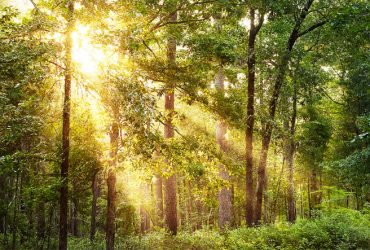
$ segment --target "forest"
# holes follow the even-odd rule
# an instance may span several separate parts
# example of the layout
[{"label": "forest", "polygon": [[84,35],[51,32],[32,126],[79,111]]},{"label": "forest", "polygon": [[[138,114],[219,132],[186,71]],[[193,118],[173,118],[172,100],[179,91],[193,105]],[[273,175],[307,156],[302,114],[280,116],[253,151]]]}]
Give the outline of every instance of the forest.
[{"label": "forest", "polygon": [[364,0],[64,0],[0,0],[0,250],[57,249],[62,250],[107,249],[159,250],[164,249],[291,249],[370,249],[370,3]]}]

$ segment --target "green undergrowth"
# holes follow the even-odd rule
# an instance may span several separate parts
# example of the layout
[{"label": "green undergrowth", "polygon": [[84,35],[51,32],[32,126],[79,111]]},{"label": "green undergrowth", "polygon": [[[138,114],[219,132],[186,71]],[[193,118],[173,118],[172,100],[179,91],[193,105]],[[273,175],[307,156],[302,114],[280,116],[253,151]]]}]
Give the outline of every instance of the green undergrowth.
[{"label": "green undergrowth", "polygon": [[[118,237],[116,243],[116,249],[148,250],[167,249],[239,249],[290,249],[294,250],[319,249],[370,249],[370,214],[351,210],[336,210],[329,213],[319,215],[313,219],[309,219],[299,220],[294,224],[283,223],[252,228],[243,227],[222,233],[215,230],[200,230],[193,232],[179,232],[177,236],[171,236],[163,231],[153,231],[147,234],[140,236]],[[70,239],[69,244],[69,249],[73,250],[88,249],[105,249],[105,244],[103,236],[99,236],[93,245],[86,239]]]}]

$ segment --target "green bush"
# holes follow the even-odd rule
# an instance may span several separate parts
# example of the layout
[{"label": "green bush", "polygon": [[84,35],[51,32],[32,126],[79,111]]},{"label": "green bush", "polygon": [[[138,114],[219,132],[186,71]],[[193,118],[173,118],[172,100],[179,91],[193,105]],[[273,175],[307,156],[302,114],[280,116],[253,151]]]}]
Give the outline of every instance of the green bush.
[{"label": "green bush", "polygon": [[[116,243],[117,249],[138,250],[156,250],[164,249],[172,250],[181,249],[202,250],[215,249],[219,250],[226,249],[244,250],[255,249],[261,250],[274,249],[299,250],[320,249],[339,249],[343,250],[352,249],[370,249],[370,215],[361,213],[353,210],[343,210],[343,209],[316,215],[315,219],[298,220],[294,225],[286,223],[271,225],[267,225],[255,228],[248,228],[244,227],[228,231],[222,234],[218,231],[205,229],[192,232],[181,232],[175,237],[171,236],[162,230],[151,232],[145,235],[140,236],[118,237]],[[70,239],[69,244],[69,249],[73,250],[88,249],[105,249],[104,235],[99,235],[93,245],[87,239]]]},{"label": "green bush", "polygon": [[349,210],[337,210],[329,214],[321,215],[312,220],[300,220],[296,223],[292,225],[285,224],[281,224],[269,226],[264,226],[257,228],[242,228],[233,230],[229,232],[227,244],[227,249],[307,249],[370,249],[370,220],[369,215],[364,215],[357,211]]}]

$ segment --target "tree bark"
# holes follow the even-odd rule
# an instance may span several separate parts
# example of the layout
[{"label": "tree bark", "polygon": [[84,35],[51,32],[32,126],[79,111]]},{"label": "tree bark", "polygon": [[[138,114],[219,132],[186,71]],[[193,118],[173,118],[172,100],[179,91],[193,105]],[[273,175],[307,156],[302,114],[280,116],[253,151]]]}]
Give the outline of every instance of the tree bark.
[{"label": "tree bark", "polygon": [[300,30],[302,24],[305,19],[312,4],[314,0],[308,0],[302,10],[289,37],[286,47],[285,51],[278,66],[278,71],[276,79],[273,88],[273,92],[271,98],[269,102],[269,116],[268,121],[265,126],[263,130],[262,142],[262,146],[260,154],[260,160],[258,168],[258,176],[257,191],[256,193],[257,197],[255,212],[255,223],[259,224],[261,220],[261,216],[262,200],[265,184],[266,178],[266,171],[267,159],[273,127],[273,122],[275,118],[276,109],[280,93],[280,90],[285,78],[287,67],[291,57],[291,53],[295,43],[300,36],[299,30]]},{"label": "tree bark", "polygon": [[288,198],[287,196],[288,202],[288,221],[292,223],[295,222],[296,218],[296,207],[294,193],[294,164],[295,142],[294,138],[295,134],[295,131],[297,111],[297,89],[296,82],[294,82],[293,89],[293,108],[291,120],[289,140],[288,149],[287,159],[288,171]]},{"label": "tree bark", "polygon": [[113,119],[110,131],[110,158],[108,174],[107,183],[108,189],[107,206],[106,229],[106,250],[114,250],[115,232],[115,227],[116,193],[116,175],[115,170],[117,162],[118,141],[119,133],[119,128],[118,124],[119,118],[119,111],[117,107],[112,107],[113,111]]},{"label": "tree bark", "polygon": [[156,207],[156,211],[158,222],[157,222],[159,226],[162,226],[163,224],[163,185],[162,176],[158,175],[156,175],[155,182],[155,189]]},{"label": "tree bark", "polygon": [[140,205],[140,210],[141,228],[141,233],[143,233],[147,232],[150,228],[150,219],[149,214],[145,206],[145,201],[148,201],[149,199],[149,187],[147,183],[143,183],[141,187],[143,194],[143,199]]},{"label": "tree bark", "polygon": [[19,195],[18,197],[19,191],[19,172],[20,170],[18,168],[16,175],[16,179],[14,195],[14,202],[13,213],[12,232],[12,245],[11,249],[14,250],[16,249],[16,239],[18,227],[17,228],[18,221],[17,219],[18,205],[19,207],[18,203]]},{"label": "tree bark", "polygon": [[[231,192],[230,187],[223,186],[219,192],[218,195],[219,208],[218,213],[218,223],[221,230],[225,229],[231,226],[232,215]],[[225,121],[221,118],[217,121],[216,128],[216,139],[217,143],[220,147],[221,151],[226,152],[228,151],[228,144],[226,136],[227,132],[227,125]],[[224,94],[224,79],[223,68],[222,63],[219,67],[219,71],[216,77],[215,82],[215,86],[219,93]],[[228,172],[226,168],[223,164],[219,164],[219,175],[221,180],[228,183],[230,181],[230,177]]]},{"label": "tree bark", "polygon": [[67,4],[68,12],[67,28],[66,32],[65,47],[65,54],[64,93],[63,116],[62,143],[61,175],[62,183],[60,190],[60,200],[59,243],[59,250],[67,250],[68,219],[68,180],[69,158],[69,152],[70,140],[69,136],[70,132],[71,92],[71,86],[72,74],[71,70],[72,64],[72,34],[74,27],[74,1],[70,0]]},{"label": "tree bark", "polygon": [[[165,223],[167,227],[173,235],[177,235],[177,229],[178,225],[177,218],[176,183],[176,175],[173,173],[164,180],[165,194],[164,192],[165,210]],[[165,94],[165,112],[166,114],[164,130],[164,139],[174,138],[174,128],[172,123],[174,114],[174,84],[169,84]],[[168,64],[169,68],[173,68],[176,63],[176,39],[171,35],[168,40],[167,51],[167,56]],[[176,22],[177,18],[177,11],[172,15],[171,20],[172,22]],[[170,165],[167,159],[167,164]],[[168,167],[171,168],[171,166]]]},{"label": "tree bark", "polygon": [[255,84],[255,66],[256,62],[255,47],[255,43],[257,35],[263,23],[263,15],[261,12],[257,26],[255,24],[255,10],[250,8],[250,26],[248,44],[248,59],[247,63],[248,69],[248,97],[247,108],[246,129],[245,133],[246,149],[246,222],[248,226],[253,226],[254,206],[254,201],[255,193],[254,195],[253,176],[253,140],[254,118],[254,106]]},{"label": "tree bark", "polygon": [[45,236],[45,229],[46,225],[45,218],[45,204],[43,201],[39,201],[37,207],[37,235],[38,239],[43,239]]},{"label": "tree bark", "polygon": [[92,188],[92,196],[93,194],[92,200],[91,215],[90,234],[90,241],[93,241],[95,237],[96,229],[96,225],[97,207],[97,200],[99,193],[99,183],[98,185],[99,179],[99,173],[97,172],[94,177],[93,179]]}]

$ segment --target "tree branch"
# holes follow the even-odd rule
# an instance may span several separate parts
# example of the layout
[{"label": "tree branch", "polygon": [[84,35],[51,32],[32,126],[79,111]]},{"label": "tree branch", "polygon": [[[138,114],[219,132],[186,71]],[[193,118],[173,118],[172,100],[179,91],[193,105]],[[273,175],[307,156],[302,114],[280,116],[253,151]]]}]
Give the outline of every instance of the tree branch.
[{"label": "tree branch", "polygon": [[210,19],[208,18],[204,18],[200,19],[192,19],[188,20],[176,21],[170,21],[163,23],[155,28],[157,28],[157,29],[164,26],[171,24],[179,24],[186,23],[195,22],[199,22]]},{"label": "tree branch", "polygon": [[38,13],[39,11],[40,13],[40,10],[36,4],[33,0],[29,0],[32,4]]},{"label": "tree branch", "polygon": [[154,52],[144,40],[142,40],[143,43],[146,48],[151,52],[153,56],[157,59],[157,57],[155,53]]},{"label": "tree branch", "polygon": [[264,17],[265,13],[263,12],[262,12],[258,14],[260,15],[259,16],[257,26],[256,25],[255,30],[256,34],[258,33],[262,26],[264,21]]},{"label": "tree branch", "polygon": [[[171,18],[176,12],[192,7],[192,6],[206,4],[216,2],[217,0],[208,0],[203,1],[197,1],[188,5],[188,6],[183,3],[178,6],[175,10],[166,15],[157,22],[150,30],[150,32],[151,32],[171,22],[164,22],[167,20]],[[149,23],[152,22],[151,20]]]},{"label": "tree branch", "polygon": [[317,28],[322,26],[327,23],[327,20],[326,20],[319,22],[315,24],[303,31],[298,34],[298,37],[300,37],[316,29]]},{"label": "tree branch", "polygon": [[48,60],[45,60],[48,62],[64,70],[66,70],[66,68],[52,61]]}]

